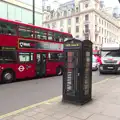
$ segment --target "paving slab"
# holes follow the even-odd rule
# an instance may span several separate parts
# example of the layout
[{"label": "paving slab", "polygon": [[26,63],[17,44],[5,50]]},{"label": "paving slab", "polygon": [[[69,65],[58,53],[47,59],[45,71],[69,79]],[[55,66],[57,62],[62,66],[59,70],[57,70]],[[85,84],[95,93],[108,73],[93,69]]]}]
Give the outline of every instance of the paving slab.
[{"label": "paving slab", "polygon": [[59,120],[81,120],[83,119],[79,119],[71,116],[67,116],[65,117]]},{"label": "paving slab", "polygon": [[87,119],[85,120],[120,120],[118,118],[107,116],[100,114],[95,114],[93,115]]},{"label": "paving slab", "polygon": [[2,120],[120,120],[120,80],[119,80],[120,78],[113,78],[115,79],[110,79],[93,85],[92,101],[86,104],[81,106],[68,103],[63,103],[61,97],[58,97],[60,98],[54,100],[50,100],[47,102],[32,108],[11,116],[7,117],[7,116],[2,118]]}]

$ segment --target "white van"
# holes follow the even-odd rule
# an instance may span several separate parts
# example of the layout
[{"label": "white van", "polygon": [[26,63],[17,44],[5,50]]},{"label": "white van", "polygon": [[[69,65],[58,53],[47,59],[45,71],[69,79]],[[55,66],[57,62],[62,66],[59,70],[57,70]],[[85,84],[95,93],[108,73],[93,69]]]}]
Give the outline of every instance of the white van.
[{"label": "white van", "polygon": [[101,48],[100,55],[101,55],[101,59],[99,67],[99,70],[100,74],[105,73],[120,73],[120,44],[103,44]]}]

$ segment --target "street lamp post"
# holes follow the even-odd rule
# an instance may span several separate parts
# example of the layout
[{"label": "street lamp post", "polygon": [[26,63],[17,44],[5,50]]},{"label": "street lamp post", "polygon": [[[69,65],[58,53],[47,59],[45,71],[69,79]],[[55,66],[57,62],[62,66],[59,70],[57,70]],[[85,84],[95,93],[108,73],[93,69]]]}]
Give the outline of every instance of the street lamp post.
[{"label": "street lamp post", "polygon": [[33,25],[35,25],[35,0],[33,0]]}]

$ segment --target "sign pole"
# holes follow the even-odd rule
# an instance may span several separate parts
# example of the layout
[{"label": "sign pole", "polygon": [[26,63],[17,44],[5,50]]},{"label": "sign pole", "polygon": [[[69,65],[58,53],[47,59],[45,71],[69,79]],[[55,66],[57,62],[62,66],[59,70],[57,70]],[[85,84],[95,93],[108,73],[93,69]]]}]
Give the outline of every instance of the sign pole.
[{"label": "sign pole", "polygon": [[35,25],[35,0],[33,0],[33,25]]}]

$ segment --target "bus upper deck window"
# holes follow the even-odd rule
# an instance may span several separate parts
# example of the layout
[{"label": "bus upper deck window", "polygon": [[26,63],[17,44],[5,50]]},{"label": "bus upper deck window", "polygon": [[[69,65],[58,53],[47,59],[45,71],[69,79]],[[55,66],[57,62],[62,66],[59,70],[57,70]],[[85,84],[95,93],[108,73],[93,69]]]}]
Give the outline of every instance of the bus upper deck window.
[{"label": "bus upper deck window", "polygon": [[0,34],[12,35],[16,35],[16,25],[15,25],[11,23],[0,22]]},{"label": "bus upper deck window", "polygon": [[48,40],[53,40],[53,32],[49,31],[48,32]]},{"label": "bus upper deck window", "polygon": [[35,29],[35,38],[43,40],[47,40],[47,31],[44,30],[39,28],[40,29]]},{"label": "bus upper deck window", "polygon": [[31,27],[23,26],[19,26],[18,30],[19,34],[19,36],[27,38],[33,38],[33,29]]},{"label": "bus upper deck window", "polygon": [[54,40],[58,42],[63,42],[63,38],[62,34],[58,33],[54,33]]}]

